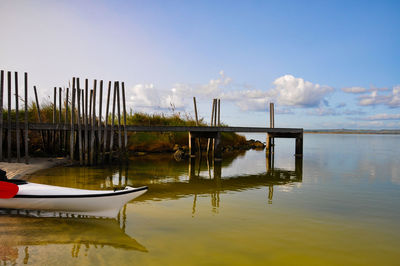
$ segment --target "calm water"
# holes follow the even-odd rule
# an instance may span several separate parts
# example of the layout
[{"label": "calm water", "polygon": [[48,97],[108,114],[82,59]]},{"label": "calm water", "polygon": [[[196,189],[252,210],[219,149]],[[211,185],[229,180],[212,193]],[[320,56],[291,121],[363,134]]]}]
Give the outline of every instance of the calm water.
[{"label": "calm water", "polygon": [[175,162],[170,156],[152,156],[135,158],[128,167],[91,168],[61,167],[39,172],[29,178],[31,182],[82,188],[105,189],[126,184],[136,186],[149,185],[149,192],[125,206],[117,219],[65,218],[44,217],[34,212],[29,215],[13,215],[4,213],[0,215],[0,259],[10,264],[54,264],[73,265],[77,264],[116,265],[219,265],[223,264],[252,265],[280,264],[305,265],[399,265],[400,250],[400,136],[358,135],[305,135],[303,161],[294,159],[294,140],[276,140],[274,159],[266,160],[265,151],[250,151],[235,157],[227,157],[219,164],[204,160]]}]

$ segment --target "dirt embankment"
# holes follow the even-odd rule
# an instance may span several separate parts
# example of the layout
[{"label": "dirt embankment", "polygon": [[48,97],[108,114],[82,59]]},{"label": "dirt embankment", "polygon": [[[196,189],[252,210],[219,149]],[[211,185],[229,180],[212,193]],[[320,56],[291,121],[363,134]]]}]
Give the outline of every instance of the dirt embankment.
[{"label": "dirt embankment", "polygon": [[39,170],[54,167],[60,165],[64,165],[69,164],[69,159],[62,157],[58,158],[29,158],[29,164],[21,163],[17,163],[14,159],[11,163],[5,162],[0,162],[0,169],[1,169],[7,172],[7,178],[11,179],[13,178],[18,179],[22,179],[26,175],[31,174]]}]

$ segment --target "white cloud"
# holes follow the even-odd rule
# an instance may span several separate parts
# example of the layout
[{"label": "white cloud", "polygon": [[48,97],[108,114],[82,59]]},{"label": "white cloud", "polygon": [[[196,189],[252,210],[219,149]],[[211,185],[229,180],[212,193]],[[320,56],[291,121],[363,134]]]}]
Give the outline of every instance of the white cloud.
[{"label": "white cloud", "polygon": [[377,89],[373,90],[370,95],[363,95],[358,97],[359,102],[357,103],[362,106],[379,105],[385,105],[389,107],[394,108],[400,107],[400,85],[398,85],[393,87],[390,93],[385,95],[380,95],[379,96],[378,91],[383,91],[385,90]]},{"label": "white cloud", "polygon": [[341,90],[344,92],[349,93],[353,93],[355,94],[367,92],[367,89],[363,87],[359,87],[355,86],[357,87],[352,87],[342,88]]},{"label": "white cloud", "polygon": [[381,113],[383,114],[378,114],[370,116],[361,119],[364,120],[374,121],[377,120],[400,120],[400,114],[391,114]]},{"label": "white cloud", "polygon": [[301,78],[297,78],[291,75],[285,75],[278,78],[272,83],[276,86],[273,90],[276,95],[279,104],[288,106],[307,107],[314,107],[320,105],[324,99],[327,94],[333,91],[333,88],[326,86],[322,86],[318,84],[314,84]]}]

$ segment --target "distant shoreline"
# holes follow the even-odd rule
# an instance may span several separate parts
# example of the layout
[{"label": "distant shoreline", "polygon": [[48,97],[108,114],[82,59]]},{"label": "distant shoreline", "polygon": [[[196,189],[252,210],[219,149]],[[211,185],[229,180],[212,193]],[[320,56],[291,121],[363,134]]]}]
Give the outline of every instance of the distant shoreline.
[{"label": "distant shoreline", "polygon": [[371,134],[390,135],[395,135],[400,134],[400,130],[348,130],[344,129],[340,130],[338,129],[334,129],[332,130],[304,130],[304,133],[307,134]]}]

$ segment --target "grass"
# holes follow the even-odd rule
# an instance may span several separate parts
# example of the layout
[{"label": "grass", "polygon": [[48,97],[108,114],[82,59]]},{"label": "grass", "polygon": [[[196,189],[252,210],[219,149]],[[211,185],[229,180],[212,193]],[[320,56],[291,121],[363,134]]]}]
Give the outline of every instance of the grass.
[{"label": "grass", "polygon": [[[184,146],[188,146],[188,136],[187,132],[128,132],[128,150],[134,152],[138,151],[151,152],[165,152],[172,151],[175,145]],[[196,126],[196,121],[186,114],[177,113],[167,114],[162,113],[156,114],[150,114],[138,112],[133,114],[132,112],[127,115],[127,125],[160,126],[166,125],[169,126]],[[235,146],[245,144],[246,138],[235,133],[222,133],[222,146]],[[45,103],[41,108],[41,119],[42,123],[53,123],[53,104]],[[41,138],[38,131],[30,132],[30,150],[34,151],[41,148]],[[36,103],[30,103],[28,110],[28,121],[31,123],[39,123]],[[18,120],[23,124],[25,115],[24,110],[19,110],[19,115]],[[8,110],[3,110],[3,123],[7,123]],[[15,122],[16,116],[15,109],[10,112],[11,117],[11,121]],[[65,123],[65,109],[61,110],[61,123]],[[200,119],[199,126],[206,126],[204,119]],[[56,110],[55,120],[58,122],[60,113]],[[69,110],[67,121],[69,124],[70,114]],[[14,134],[12,134],[14,139],[12,141],[14,146],[15,138]],[[111,123],[111,114],[109,117],[109,123]],[[115,119],[116,123],[119,120]],[[114,143],[118,143],[116,140]]]}]

